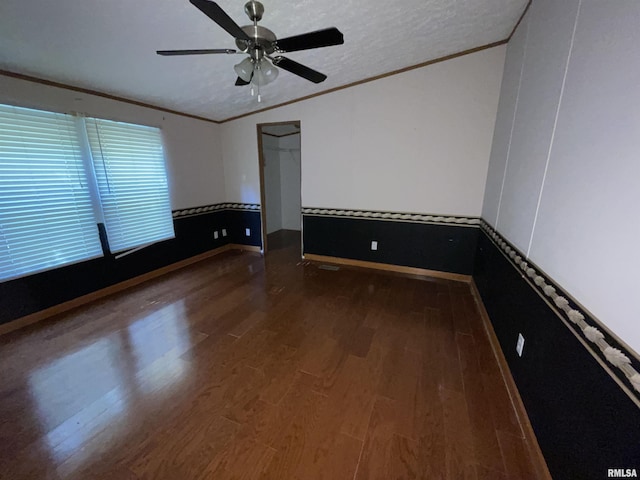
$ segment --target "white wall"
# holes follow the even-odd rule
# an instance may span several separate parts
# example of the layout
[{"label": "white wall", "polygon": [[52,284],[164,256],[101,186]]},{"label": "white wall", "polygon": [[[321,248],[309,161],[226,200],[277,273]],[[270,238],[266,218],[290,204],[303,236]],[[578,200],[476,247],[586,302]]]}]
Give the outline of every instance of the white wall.
[{"label": "white wall", "polygon": [[640,43],[640,3],[634,0],[619,0],[615,2],[535,0],[509,46],[483,211],[484,218],[630,346],[640,352],[640,305],[637,301],[640,264],[638,206],[640,202],[640,62],[637,47]]},{"label": "white wall", "polygon": [[300,134],[288,136],[279,138],[281,179],[282,217],[282,228],[289,230],[301,230],[301,166],[300,143]]},{"label": "white wall", "polygon": [[226,201],[220,137],[220,126],[212,123],[138,106],[101,97],[12,78],[0,75],[0,103],[66,113],[77,112],[96,117],[160,127],[163,134],[172,207],[176,209],[220,203]]},{"label": "white wall", "polygon": [[392,76],[222,124],[222,140],[227,200],[237,202],[260,203],[256,129],[256,123],[301,120],[302,204],[306,206],[467,215],[480,215],[506,48],[501,46]]},{"label": "white wall", "polygon": [[268,234],[282,229],[282,200],[281,171],[279,145],[278,139],[274,136],[262,135],[263,147],[264,169],[264,175],[266,218],[266,228]]}]

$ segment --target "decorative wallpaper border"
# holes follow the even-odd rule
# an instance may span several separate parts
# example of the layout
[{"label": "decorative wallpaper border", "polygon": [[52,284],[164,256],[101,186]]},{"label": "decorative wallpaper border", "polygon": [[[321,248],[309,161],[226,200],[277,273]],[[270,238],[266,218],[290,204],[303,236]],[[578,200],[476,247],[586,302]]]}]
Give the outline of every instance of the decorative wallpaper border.
[{"label": "decorative wallpaper border", "polygon": [[174,219],[187,217],[209,213],[214,211],[225,210],[260,211],[260,204],[234,203],[220,203],[206,206],[196,207],[185,209],[176,210],[172,212],[172,216]]},{"label": "decorative wallpaper border", "polygon": [[341,217],[364,219],[370,219],[392,221],[397,221],[419,223],[453,225],[475,227],[479,227],[481,220],[477,217],[450,216],[427,214],[408,213],[400,212],[390,212],[363,210],[337,209],[333,209],[309,207],[302,207],[302,215]]},{"label": "decorative wallpaper border", "polygon": [[602,364],[612,368],[605,368],[608,372],[619,380],[619,384],[625,386],[624,390],[640,407],[640,361],[634,353],[630,351],[609,333],[601,323],[573,301],[569,297],[555,282],[537,267],[529,263],[524,255],[482,219],[480,225],[482,229],[532,287],[546,302],[549,306],[579,338],[584,339],[583,343],[591,352],[594,356],[602,360]]},{"label": "decorative wallpaper border", "polygon": [[260,211],[261,207],[260,204],[238,203],[227,203],[225,204],[224,204],[226,209],[234,210],[253,211]]}]

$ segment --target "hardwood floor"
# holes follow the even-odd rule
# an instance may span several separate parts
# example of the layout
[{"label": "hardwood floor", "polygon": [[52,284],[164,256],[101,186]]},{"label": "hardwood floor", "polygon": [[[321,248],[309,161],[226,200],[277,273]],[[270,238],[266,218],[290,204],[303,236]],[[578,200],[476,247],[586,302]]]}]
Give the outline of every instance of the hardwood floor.
[{"label": "hardwood floor", "polygon": [[264,259],[257,254],[229,252],[52,319],[0,337],[0,477],[10,479],[415,479],[536,479],[523,434],[467,284],[438,280],[421,280],[361,270],[330,270],[299,260],[299,236],[288,246],[276,243]]}]

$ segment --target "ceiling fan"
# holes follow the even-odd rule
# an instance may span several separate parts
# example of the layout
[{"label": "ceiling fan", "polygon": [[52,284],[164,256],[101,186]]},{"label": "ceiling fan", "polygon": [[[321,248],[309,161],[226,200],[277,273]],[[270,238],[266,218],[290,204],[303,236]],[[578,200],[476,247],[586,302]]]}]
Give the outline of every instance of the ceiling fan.
[{"label": "ceiling fan", "polygon": [[278,77],[277,66],[314,83],[319,83],[325,80],[327,76],[306,66],[280,55],[280,53],[291,52],[343,44],[344,40],[343,35],[337,28],[333,27],[294,36],[278,39],[272,31],[258,24],[264,13],[263,4],[256,0],[251,0],[245,4],[244,9],[253,24],[239,27],[224,11],[218,4],[210,0],[190,0],[191,3],[235,38],[236,47],[240,50],[230,49],[163,50],[157,51],[158,55],[166,56],[212,54],[247,54],[247,57],[233,68],[238,75],[235,86],[252,85],[252,95],[254,84],[258,89],[258,102],[260,99],[259,87],[270,83]]}]

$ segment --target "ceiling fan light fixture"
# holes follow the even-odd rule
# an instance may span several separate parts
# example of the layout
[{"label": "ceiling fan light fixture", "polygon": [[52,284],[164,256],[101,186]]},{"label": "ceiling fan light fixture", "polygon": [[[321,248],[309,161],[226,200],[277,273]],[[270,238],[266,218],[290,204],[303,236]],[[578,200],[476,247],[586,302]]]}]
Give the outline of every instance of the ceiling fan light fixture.
[{"label": "ceiling fan light fixture", "polygon": [[251,81],[254,85],[259,86],[264,86],[274,81],[278,76],[279,71],[276,67],[272,65],[267,59],[262,59],[254,65],[255,67]]},{"label": "ceiling fan light fixture", "polygon": [[254,64],[251,58],[247,57],[240,63],[235,65],[234,68],[235,71],[238,76],[239,77],[246,82],[250,82],[251,81],[254,69]]},{"label": "ceiling fan light fixture", "polygon": [[279,72],[279,70],[269,62],[265,60],[266,68],[262,67],[262,71],[267,81],[267,84],[272,82],[277,79]]}]

